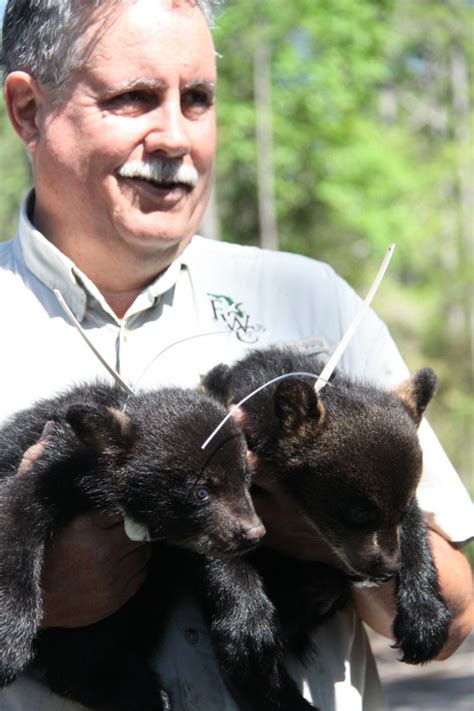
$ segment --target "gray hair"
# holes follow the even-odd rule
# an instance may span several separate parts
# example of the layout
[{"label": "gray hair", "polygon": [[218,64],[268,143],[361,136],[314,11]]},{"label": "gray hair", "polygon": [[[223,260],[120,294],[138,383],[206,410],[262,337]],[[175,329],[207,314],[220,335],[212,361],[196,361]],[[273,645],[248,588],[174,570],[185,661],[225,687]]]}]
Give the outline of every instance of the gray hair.
[{"label": "gray hair", "polygon": [[[20,70],[28,72],[42,85],[49,88],[57,98],[68,81],[73,71],[80,68],[85,58],[86,49],[82,40],[88,25],[93,19],[93,11],[101,4],[112,7],[134,0],[8,0],[4,15],[1,59],[4,79],[11,71]],[[178,4],[183,2],[199,6],[209,26],[213,25],[214,8],[221,0],[172,0]]]}]

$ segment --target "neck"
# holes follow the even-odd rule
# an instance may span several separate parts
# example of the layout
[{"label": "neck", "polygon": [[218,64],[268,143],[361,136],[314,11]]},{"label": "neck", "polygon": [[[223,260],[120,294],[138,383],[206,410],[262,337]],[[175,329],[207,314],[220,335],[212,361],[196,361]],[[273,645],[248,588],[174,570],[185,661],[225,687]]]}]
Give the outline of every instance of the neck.
[{"label": "neck", "polygon": [[164,271],[165,271],[174,259],[177,254],[164,255],[149,254],[144,258],[133,254],[121,255],[116,251],[108,255],[100,255],[95,252],[90,255],[78,255],[62,250],[90,280],[91,280],[101,293],[118,318],[122,318],[140,293]]},{"label": "neck", "polygon": [[100,288],[101,292],[108,304],[119,319],[123,318],[128,310],[142,290],[143,289],[135,289],[119,292],[106,291]]},{"label": "neck", "polygon": [[159,274],[166,270],[186,245],[187,241],[177,241],[170,244],[145,248],[127,244],[117,240],[97,239],[84,232],[74,232],[74,238],[70,240],[71,230],[52,230],[50,223],[43,225],[40,215],[35,211],[33,220],[38,229],[92,281],[104,297],[118,318],[122,318],[141,291],[154,281]]}]

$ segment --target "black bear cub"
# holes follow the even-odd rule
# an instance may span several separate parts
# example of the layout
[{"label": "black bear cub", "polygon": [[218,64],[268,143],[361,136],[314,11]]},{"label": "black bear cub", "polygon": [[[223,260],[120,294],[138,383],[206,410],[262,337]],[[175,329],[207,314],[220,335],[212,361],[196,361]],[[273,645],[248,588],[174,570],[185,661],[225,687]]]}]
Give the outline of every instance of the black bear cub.
[{"label": "black bear cub", "polygon": [[[337,555],[344,577],[326,567],[300,563],[282,559],[276,562],[258,553],[270,592],[296,652],[303,652],[308,641],[308,627],[317,623],[319,611],[326,615],[344,603],[348,596],[350,584],[361,586],[379,585],[394,576],[396,585],[396,614],[393,631],[403,661],[414,664],[426,662],[436,656],[446,640],[450,616],[440,593],[436,571],[428,542],[427,530],[415,496],[422,469],[422,456],[417,431],[422,415],[436,388],[436,377],[431,369],[422,369],[391,393],[365,384],[354,382],[338,374],[316,395],[312,379],[292,377],[269,386],[242,404],[239,419],[246,433],[248,445],[257,464],[272,474]],[[204,387],[228,407],[239,402],[257,387],[285,373],[298,372],[320,373],[323,367],[317,358],[289,349],[270,348],[255,351],[233,366],[219,365],[204,378]],[[311,600],[311,585],[315,588],[313,618],[302,600]],[[285,572],[287,565],[292,567],[291,573]]]},{"label": "black bear cub", "polygon": [[[297,370],[320,372],[320,363],[291,351],[273,349],[254,353],[233,367],[216,366],[203,381],[209,395],[178,389],[164,389],[128,398],[116,389],[105,385],[81,386],[17,415],[0,431],[0,601],[0,684],[7,684],[30,663],[35,674],[58,693],[97,711],[170,710],[173,704],[150,665],[157,648],[169,607],[183,586],[196,590],[203,604],[219,664],[240,707],[252,711],[307,711],[313,708],[301,695],[286,671],[282,658],[287,647],[304,654],[312,628],[347,600],[351,584],[379,584],[395,575],[398,607],[393,631],[405,661],[420,664],[436,655],[446,639],[449,615],[440,594],[424,523],[414,498],[423,463],[416,428],[436,386],[433,372],[422,370],[392,394],[338,377],[317,396],[310,381],[293,377],[256,395],[243,406],[244,431],[257,464],[269,469],[339,556],[345,574],[320,565],[290,561],[269,553],[251,553],[265,532],[250,499],[245,440],[240,429],[230,420],[204,451],[200,447],[226,413],[226,407],[276,375]],[[42,607],[40,576],[45,545],[53,534],[79,513],[93,510],[120,512],[147,531],[154,551],[147,580],[136,596],[112,617],[85,628],[40,630]],[[46,438],[44,452],[24,475],[16,473],[24,451],[38,439],[46,422],[53,420],[53,433]]]},{"label": "black bear cub", "polygon": [[[249,493],[250,482],[244,437],[235,424],[230,421],[206,451],[200,448],[209,433],[227,413],[220,403],[202,394],[178,389],[164,389],[127,398],[121,391],[106,385],[81,386],[14,416],[0,432],[0,685],[9,684],[29,663],[36,675],[53,690],[92,709],[104,711],[143,711],[172,709],[172,702],[150,666],[162,633],[167,612],[182,585],[194,586],[204,603],[218,660],[231,686],[253,711],[280,709],[302,711],[313,708],[302,697],[283,666],[283,644],[275,610],[263,588],[260,577],[246,556],[266,532],[254,509]],[[154,550],[146,581],[135,597],[115,614],[96,624],[77,629],[40,629],[42,613],[41,571],[45,546],[54,533],[79,513],[91,510],[121,512],[147,532]],[[44,450],[28,472],[18,474],[18,466],[26,449],[37,441],[47,421],[52,421],[52,433],[45,438]]]}]

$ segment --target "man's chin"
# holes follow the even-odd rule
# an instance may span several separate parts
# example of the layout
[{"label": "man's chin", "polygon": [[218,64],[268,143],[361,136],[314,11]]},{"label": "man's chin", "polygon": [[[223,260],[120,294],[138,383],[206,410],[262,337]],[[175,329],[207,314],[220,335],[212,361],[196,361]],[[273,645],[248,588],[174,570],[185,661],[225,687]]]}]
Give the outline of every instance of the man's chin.
[{"label": "man's chin", "polygon": [[139,260],[143,259],[147,260],[159,257],[160,261],[164,261],[166,267],[182,253],[193,237],[193,233],[184,235],[176,230],[166,230],[158,227],[155,229],[134,229],[131,227],[122,233],[124,242],[128,245],[128,251],[135,255]]}]

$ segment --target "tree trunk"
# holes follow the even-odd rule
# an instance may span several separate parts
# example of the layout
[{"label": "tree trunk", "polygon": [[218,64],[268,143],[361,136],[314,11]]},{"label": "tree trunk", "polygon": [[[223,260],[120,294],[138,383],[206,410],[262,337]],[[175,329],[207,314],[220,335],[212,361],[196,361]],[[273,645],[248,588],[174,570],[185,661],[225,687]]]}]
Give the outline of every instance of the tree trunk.
[{"label": "tree trunk", "polygon": [[259,245],[264,248],[273,249],[278,249],[278,234],[275,202],[273,156],[272,135],[271,86],[270,53],[268,46],[263,39],[257,45],[254,54],[254,91],[256,118],[257,179],[260,232]]}]

